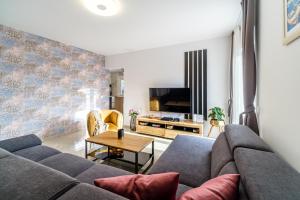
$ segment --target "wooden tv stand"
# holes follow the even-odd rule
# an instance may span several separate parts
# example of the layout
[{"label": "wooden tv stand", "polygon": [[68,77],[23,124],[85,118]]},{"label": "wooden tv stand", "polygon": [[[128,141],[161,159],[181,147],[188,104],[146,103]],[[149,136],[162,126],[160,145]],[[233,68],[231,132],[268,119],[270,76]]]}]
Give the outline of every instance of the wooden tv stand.
[{"label": "wooden tv stand", "polygon": [[178,135],[186,135],[203,136],[203,123],[194,122],[190,120],[183,120],[178,122],[172,121],[164,121],[159,119],[161,118],[144,117],[140,117],[137,119],[136,126],[136,132],[144,134],[173,139]]}]

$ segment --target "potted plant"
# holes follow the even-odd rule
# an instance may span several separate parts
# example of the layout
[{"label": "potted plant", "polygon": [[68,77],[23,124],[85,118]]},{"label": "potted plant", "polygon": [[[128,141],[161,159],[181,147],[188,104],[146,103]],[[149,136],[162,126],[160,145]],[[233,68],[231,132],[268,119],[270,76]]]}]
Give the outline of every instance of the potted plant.
[{"label": "potted plant", "polygon": [[218,126],[220,121],[224,121],[225,116],[224,111],[224,110],[219,107],[214,107],[210,109],[209,110],[209,116],[207,117],[211,118],[210,123],[213,126]]},{"label": "potted plant", "polygon": [[137,110],[131,109],[129,111],[129,116],[131,117],[130,124],[130,128],[132,131],[136,131],[136,119],[139,114],[139,112]]}]

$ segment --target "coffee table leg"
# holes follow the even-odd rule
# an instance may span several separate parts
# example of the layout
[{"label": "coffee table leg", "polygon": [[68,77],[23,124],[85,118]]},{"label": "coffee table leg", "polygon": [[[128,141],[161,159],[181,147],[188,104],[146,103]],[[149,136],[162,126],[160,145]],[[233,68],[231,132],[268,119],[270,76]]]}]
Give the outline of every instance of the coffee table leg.
[{"label": "coffee table leg", "polygon": [[135,155],[135,172],[137,175],[139,170],[138,169],[138,152],[136,152]]},{"label": "coffee table leg", "polygon": [[107,149],[108,147],[107,158],[110,158],[110,147],[108,145]]},{"label": "coffee table leg", "polygon": [[152,157],[152,161],[151,162],[155,161],[154,160],[154,139],[152,142],[152,155],[151,155]]},{"label": "coffee table leg", "polygon": [[87,149],[87,141],[85,139],[85,158],[87,159],[88,156],[87,155],[88,150]]}]

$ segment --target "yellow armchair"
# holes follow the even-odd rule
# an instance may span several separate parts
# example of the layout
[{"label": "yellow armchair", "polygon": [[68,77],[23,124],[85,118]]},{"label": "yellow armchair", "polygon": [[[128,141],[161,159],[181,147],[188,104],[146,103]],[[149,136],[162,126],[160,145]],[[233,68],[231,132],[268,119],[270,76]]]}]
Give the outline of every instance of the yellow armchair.
[{"label": "yellow armchair", "polygon": [[115,110],[102,110],[100,111],[92,111],[88,113],[87,120],[87,129],[90,137],[98,134],[104,131],[118,131],[118,129],[122,129],[123,127],[123,114]]},{"label": "yellow armchair", "polygon": [[[122,129],[123,127],[123,114],[115,110],[102,110],[100,111],[90,111],[87,116],[87,129],[90,137],[100,134],[105,131],[118,131],[118,129]],[[124,156],[123,150],[114,148],[110,148],[110,154],[111,156],[120,158]],[[98,149],[88,154],[94,157],[95,157],[95,153],[98,152],[104,153],[108,151],[106,150]]]}]

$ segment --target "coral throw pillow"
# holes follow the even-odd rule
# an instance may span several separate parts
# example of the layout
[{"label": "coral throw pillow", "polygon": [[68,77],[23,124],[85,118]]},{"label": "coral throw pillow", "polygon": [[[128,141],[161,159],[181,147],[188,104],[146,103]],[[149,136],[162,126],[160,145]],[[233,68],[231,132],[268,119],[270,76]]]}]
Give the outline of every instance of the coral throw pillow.
[{"label": "coral throw pillow", "polygon": [[110,191],[114,193],[118,194],[131,200],[176,200],[176,193],[178,185],[179,179],[179,174],[171,172],[167,173],[148,175],[140,175],[142,174],[122,176],[107,178],[102,178],[94,180],[94,184],[97,186]]},{"label": "coral throw pillow", "polygon": [[236,200],[238,195],[239,181],[240,175],[236,174],[227,174],[215,178],[208,181],[201,185],[200,187],[189,190],[184,193],[178,200]]}]

